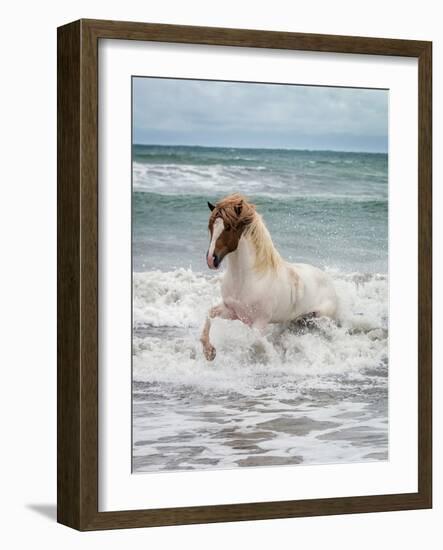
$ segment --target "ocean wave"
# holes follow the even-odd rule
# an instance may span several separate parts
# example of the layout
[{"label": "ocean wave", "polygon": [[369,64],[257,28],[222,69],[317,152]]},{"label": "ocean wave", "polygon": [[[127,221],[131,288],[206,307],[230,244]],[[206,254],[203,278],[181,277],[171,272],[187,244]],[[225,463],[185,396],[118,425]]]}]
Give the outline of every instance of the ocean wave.
[{"label": "ocean wave", "polygon": [[220,277],[211,277],[193,272],[189,269],[180,268],[175,271],[169,272],[153,271],[133,274],[133,321],[136,328],[141,326],[164,327],[174,327],[187,328],[197,326],[204,317],[209,307],[219,299],[219,283]]},{"label": "ocean wave", "polygon": [[208,309],[220,300],[220,276],[213,277],[183,269],[170,272],[153,271],[133,274],[133,317],[134,327],[133,350],[133,375],[136,382],[161,383],[191,385],[195,387],[246,390],[256,393],[262,388],[278,384],[280,397],[286,392],[293,396],[294,391],[307,391],[314,386],[317,392],[323,385],[326,391],[332,391],[338,385],[342,388],[352,379],[353,392],[367,391],[367,385],[386,384],[388,357],[388,282],[385,274],[342,273],[330,270],[339,298],[339,316],[337,324],[325,318],[317,320],[313,326],[307,327],[288,323],[270,325],[264,337],[238,321],[214,320],[211,331],[211,338],[218,351],[214,363],[205,362],[198,337]]},{"label": "ocean wave", "polygon": [[335,179],[332,175],[317,175],[291,170],[276,170],[260,164],[249,166],[239,166],[216,164],[203,166],[191,164],[148,164],[133,162],[133,192],[138,193],[160,194],[168,197],[180,195],[207,196],[220,196],[239,191],[247,195],[268,197],[274,199],[283,198],[316,200],[317,199],[357,201],[378,200],[387,203],[387,188],[384,184],[366,185],[360,181],[361,173],[356,175],[354,180]]},{"label": "ocean wave", "polygon": [[[133,187],[135,191],[160,192],[167,194],[175,194],[179,192],[195,193],[208,192],[226,194],[226,190],[242,181],[245,187],[244,192],[253,192],[260,188],[263,183],[262,174],[267,171],[266,166],[259,165],[247,166],[241,166],[217,164],[210,165],[153,163],[149,164],[133,162]],[[279,184],[277,179],[275,186],[278,190]]]}]

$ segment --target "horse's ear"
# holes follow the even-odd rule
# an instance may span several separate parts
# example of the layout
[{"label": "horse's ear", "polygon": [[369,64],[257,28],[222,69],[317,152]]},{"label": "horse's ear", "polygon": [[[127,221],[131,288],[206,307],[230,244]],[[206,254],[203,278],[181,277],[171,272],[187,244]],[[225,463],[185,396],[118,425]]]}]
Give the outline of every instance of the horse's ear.
[{"label": "horse's ear", "polygon": [[215,206],[208,201],[207,203],[210,210],[213,211],[215,208]]},{"label": "horse's ear", "polygon": [[242,200],[239,204],[234,207],[234,210],[237,216],[240,216],[242,209],[242,205],[243,201]]}]

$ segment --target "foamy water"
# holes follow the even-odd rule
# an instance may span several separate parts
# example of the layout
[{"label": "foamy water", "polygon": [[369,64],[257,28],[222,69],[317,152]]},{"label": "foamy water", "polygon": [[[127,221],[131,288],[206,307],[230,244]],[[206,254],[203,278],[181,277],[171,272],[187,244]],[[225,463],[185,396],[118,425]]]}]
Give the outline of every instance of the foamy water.
[{"label": "foamy water", "polygon": [[340,312],[337,324],[323,318],[308,326],[294,324],[270,325],[264,337],[237,321],[214,320],[210,336],[218,352],[215,361],[209,364],[202,355],[199,336],[208,308],[220,300],[220,276],[210,276],[184,269],[168,272],[154,271],[134,274],[133,409],[133,467],[136,472],[162,470],[191,469],[308,463],[324,463],[387,459],[387,350],[387,277],[379,274],[346,274],[331,272],[339,296]]}]

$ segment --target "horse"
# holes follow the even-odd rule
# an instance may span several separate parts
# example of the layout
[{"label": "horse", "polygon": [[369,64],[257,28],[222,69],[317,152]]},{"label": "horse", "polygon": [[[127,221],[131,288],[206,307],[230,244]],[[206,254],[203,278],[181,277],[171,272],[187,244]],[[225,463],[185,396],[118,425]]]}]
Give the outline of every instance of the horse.
[{"label": "horse", "polygon": [[216,318],[239,320],[264,335],[268,323],[281,323],[315,317],[327,317],[334,320],[337,313],[337,296],[330,277],[320,269],[311,265],[302,263],[291,264],[283,260],[273,243],[269,232],[255,206],[242,195],[235,193],[222,199],[214,205],[208,202],[210,213],[208,226],[210,241],[206,256],[207,265],[212,270],[218,270],[226,256],[228,266],[221,283],[222,302],[209,309],[200,338],[206,360],[213,361],[217,351],[210,341],[210,333],[211,321]]}]

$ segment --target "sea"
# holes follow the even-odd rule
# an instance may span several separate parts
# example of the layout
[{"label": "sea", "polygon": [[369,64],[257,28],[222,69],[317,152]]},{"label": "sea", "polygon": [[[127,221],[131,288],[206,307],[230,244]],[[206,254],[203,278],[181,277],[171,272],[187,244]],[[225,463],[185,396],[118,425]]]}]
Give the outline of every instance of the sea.
[{"label": "sea", "polygon": [[[249,467],[295,466],[388,460],[388,158],[387,154],[299,150],[133,145],[132,247],[133,251],[133,335],[132,464],[134,473]],[[331,275],[340,301],[337,323],[323,318],[307,325],[290,323],[270,325],[263,337],[238,321],[214,320],[210,336],[218,352],[214,362],[205,361],[198,338],[208,309],[220,301],[220,283],[224,270],[214,273],[207,268],[205,258],[208,242],[208,200],[212,203],[233,192],[240,192],[255,204],[269,230],[274,243],[285,261],[313,263]]]}]

